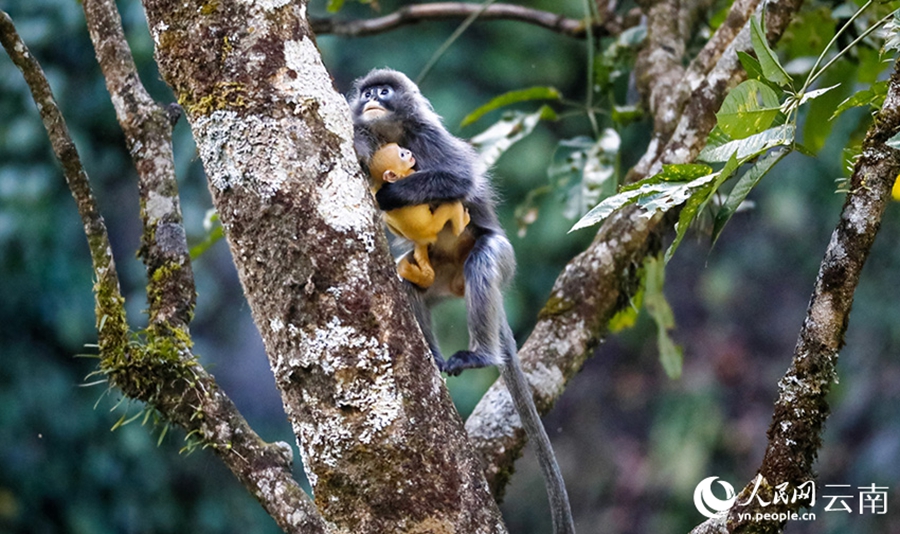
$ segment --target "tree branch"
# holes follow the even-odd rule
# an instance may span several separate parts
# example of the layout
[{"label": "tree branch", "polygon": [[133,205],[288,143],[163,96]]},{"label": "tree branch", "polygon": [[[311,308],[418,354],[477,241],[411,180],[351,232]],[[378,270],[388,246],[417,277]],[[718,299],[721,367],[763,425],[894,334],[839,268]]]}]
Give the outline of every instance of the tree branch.
[{"label": "tree branch", "polygon": [[685,88],[684,77],[685,69],[683,65],[688,41],[694,33],[699,17],[712,3],[708,0],[683,3],[666,1],[653,2],[647,10],[647,40],[638,56],[635,67],[636,81],[638,87],[645,99],[647,108],[654,119],[654,132],[656,136],[668,136],[675,127],[689,91]]},{"label": "tree branch", "polygon": [[[571,261],[560,276],[535,328],[520,352],[524,370],[535,390],[535,399],[540,411],[545,413],[605,335],[608,321],[617,310],[627,305],[638,283],[635,266],[641,265],[646,255],[658,252],[660,236],[671,229],[673,222],[667,217],[648,220],[637,208],[623,210],[603,223],[595,239],[586,251]],[[720,58],[701,81],[692,81],[687,106],[670,108],[676,115],[677,126],[667,143],[657,141],[651,143],[641,161],[647,160],[646,169],[665,163],[684,163],[692,160],[704,145],[708,135],[715,123],[715,114],[730,87],[744,74],[733,50],[738,40],[714,36],[710,39],[722,50],[716,55]],[[475,409],[466,426],[483,457],[492,489],[499,496],[525,443],[524,433],[516,419],[508,419],[513,410],[501,380],[491,388]],[[786,6],[780,13],[798,9],[800,1],[781,1]],[[650,84],[651,91],[674,91],[670,85]],[[770,22],[778,36],[790,18],[783,17],[781,25]],[[716,31],[735,33],[732,27],[724,25]],[[663,138],[660,131],[654,130],[654,140]],[[745,14],[740,20],[749,20],[749,14]],[[738,2],[741,6],[756,5]]]},{"label": "tree branch", "polygon": [[[900,152],[883,144],[900,130],[900,63],[896,63],[884,104],[868,132],[851,179],[851,189],[845,201],[839,222],[833,233],[820,267],[805,319],[798,338],[790,368],[779,383],[779,395],[768,434],[769,441],[758,475],[760,479],[756,500],[752,494],[757,481],[756,477],[740,493],[728,517],[730,532],[781,532],[786,521],[739,520],[739,514],[795,512],[810,503],[802,501],[773,503],[774,486],[787,482],[794,488],[815,478],[813,465],[821,445],[821,433],[830,410],[826,397],[837,376],[836,366],[839,351],[843,344],[854,294],[863,268],[878,230],[895,180],[900,170]],[[770,504],[763,509],[759,499],[763,499]]]},{"label": "tree branch", "polygon": [[292,453],[289,444],[267,444],[250,427],[229,398],[220,390],[213,377],[200,366],[191,350],[188,325],[192,316],[195,297],[193,276],[180,209],[171,142],[171,125],[167,111],[154,102],[140,82],[115,4],[110,0],[85,0],[84,8],[91,39],[129,149],[138,172],[142,219],[144,226],[141,254],[147,267],[150,326],[144,337],[122,352],[101,352],[101,363],[112,383],[118,386],[129,396],[147,402],[171,421],[185,428],[189,439],[211,447],[285,531],[325,532],[324,525],[313,504],[291,475]]},{"label": "tree branch", "polygon": [[[16,32],[11,20],[5,12],[0,11],[0,40],[14,62],[22,71],[39,109],[56,155],[62,164],[65,176],[81,215],[91,252],[96,279],[97,323],[102,367],[111,384],[120,387],[127,396],[147,402],[171,421],[187,429],[190,439],[213,448],[236,475],[261,502],[284,530],[308,533],[326,532],[324,526],[310,500],[291,476],[291,449],[286,444],[267,444],[255,434],[212,378],[196,361],[190,350],[190,341],[180,328],[171,328],[163,335],[149,335],[135,340],[129,332],[106,228],[93,197],[89,181],[42,70]],[[118,15],[109,4],[99,5],[86,6],[91,27],[99,36],[114,40],[122,37]],[[104,46],[98,53],[102,62],[123,59],[114,53],[128,52],[126,48]],[[119,84],[123,79],[137,80],[136,76],[116,77],[109,84],[118,88],[113,99],[133,96]],[[167,321],[170,327],[178,326],[181,314],[157,313],[157,321]],[[141,126],[133,122],[128,126],[139,130]]]},{"label": "tree branch", "polygon": [[194,281],[181,214],[171,141],[171,125],[167,111],[153,101],[139,79],[132,55],[124,35],[117,9],[111,0],[85,0],[83,6],[89,31],[102,72],[130,153],[138,173],[141,213],[144,229],[140,254],[147,268],[150,325],[157,328],[187,328],[193,313],[195,298]]},{"label": "tree branch", "polygon": [[[310,25],[316,35],[330,34],[351,37],[358,37],[386,32],[405,25],[431,20],[463,19],[484,9],[479,18],[483,20],[512,20],[533,24],[570,37],[584,38],[586,34],[586,26],[583,20],[571,19],[557,14],[512,4],[495,3],[486,8],[476,3],[454,2],[437,2],[404,6],[393,13],[377,18],[364,20],[340,21],[334,18],[310,18]],[[606,20],[593,22],[593,31],[598,35],[616,35],[623,30],[623,19],[616,17]]]},{"label": "tree branch", "polygon": [[105,223],[100,213],[91,189],[90,183],[48,82],[39,64],[19,36],[11,19],[7,13],[0,9],[0,41],[12,60],[22,73],[38,109],[55,155],[62,166],[67,184],[75,200],[88,242],[96,281],[94,287],[96,307],[96,321],[100,352],[123,352],[128,340],[128,327],[114,259]]},{"label": "tree branch", "polygon": [[[677,106],[662,111],[674,113],[677,119],[669,122],[676,124],[669,136],[662,130],[655,130],[648,150],[628,174],[627,181],[634,181],[653,174],[661,170],[663,164],[688,162],[693,160],[705,145],[707,136],[716,123],[715,113],[719,108],[727,92],[745,78],[746,74],[738,60],[736,51],[751,51],[749,17],[762,8],[758,0],[737,0],[733,6],[726,20],[688,69],[688,73],[675,89],[659,84],[655,85],[656,90],[688,95],[677,112]],[[766,4],[767,21],[766,25],[771,44],[777,42],[791,20],[791,14],[798,10],[803,0],[780,0]],[[741,31],[735,34],[736,24],[742,24]]]}]

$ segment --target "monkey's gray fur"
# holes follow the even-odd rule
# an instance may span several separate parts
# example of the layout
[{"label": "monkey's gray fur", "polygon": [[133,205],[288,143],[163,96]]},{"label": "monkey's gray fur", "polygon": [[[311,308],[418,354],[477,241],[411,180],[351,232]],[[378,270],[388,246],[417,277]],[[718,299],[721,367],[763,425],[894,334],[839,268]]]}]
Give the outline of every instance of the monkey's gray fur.
[{"label": "monkey's gray fur", "polygon": [[[514,251],[495,213],[495,198],[484,168],[480,164],[473,147],[448,132],[428,101],[410,79],[400,72],[388,69],[378,69],[355,81],[348,99],[353,114],[356,149],[361,162],[366,167],[375,151],[384,144],[395,143],[410,150],[416,159],[416,172],[402,180],[382,186],[376,196],[380,209],[387,211],[408,205],[431,204],[460,200],[467,209],[471,219],[464,238],[472,242],[471,249],[464,257],[462,268],[470,344],[469,350],[460,351],[445,361],[433,335],[430,308],[435,302],[453,294],[454,273],[443,279],[439,275],[432,286],[424,290],[410,283],[405,283],[416,317],[427,340],[439,369],[450,374],[458,374],[465,369],[495,365],[499,367],[528,436],[535,445],[548,490],[555,534],[569,534],[575,532],[566,490],[551,446],[534,404],[532,394],[519,363],[516,344],[503,307],[503,290],[513,276],[515,268]],[[431,260],[436,272],[442,268],[441,252],[435,244]]]}]

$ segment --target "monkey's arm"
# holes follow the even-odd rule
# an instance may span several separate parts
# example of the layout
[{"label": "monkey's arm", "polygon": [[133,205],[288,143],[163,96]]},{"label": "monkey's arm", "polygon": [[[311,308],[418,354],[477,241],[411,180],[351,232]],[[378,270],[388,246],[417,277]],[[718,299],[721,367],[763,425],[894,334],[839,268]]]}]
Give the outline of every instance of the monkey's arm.
[{"label": "monkey's arm", "polygon": [[472,179],[468,174],[464,175],[444,170],[436,169],[415,172],[405,179],[392,183],[386,183],[375,196],[381,210],[388,211],[406,206],[439,202],[455,201],[464,199],[473,186]]}]

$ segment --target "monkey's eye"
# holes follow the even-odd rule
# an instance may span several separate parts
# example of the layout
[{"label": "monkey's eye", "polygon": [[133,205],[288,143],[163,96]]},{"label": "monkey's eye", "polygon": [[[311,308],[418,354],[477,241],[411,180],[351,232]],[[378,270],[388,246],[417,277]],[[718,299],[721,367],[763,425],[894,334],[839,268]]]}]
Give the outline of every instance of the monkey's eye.
[{"label": "monkey's eye", "polygon": [[370,99],[372,95],[372,91],[370,90],[365,90],[363,94],[363,97],[366,99]]},{"label": "monkey's eye", "polygon": [[391,90],[389,87],[385,87],[380,90],[380,96],[385,97],[389,96],[391,92]]}]

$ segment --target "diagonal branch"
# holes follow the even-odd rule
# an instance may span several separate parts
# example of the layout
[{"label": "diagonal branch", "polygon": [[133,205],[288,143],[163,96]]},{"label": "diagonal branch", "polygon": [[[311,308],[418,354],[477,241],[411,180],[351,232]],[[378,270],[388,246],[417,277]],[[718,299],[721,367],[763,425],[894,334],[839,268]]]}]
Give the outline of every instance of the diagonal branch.
[{"label": "diagonal branch", "polygon": [[[717,67],[727,73],[724,79],[726,85],[730,87],[734,76],[743,76],[743,70],[735,68],[736,60],[733,49],[740,43],[744,46],[749,46],[749,34],[746,29],[748,20],[760,4],[759,0],[737,0],[732,6],[726,19],[686,68],[681,67],[682,56],[673,57],[666,50],[676,51],[675,46],[665,46],[667,42],[677,44],[682,53],[688,36],[681,28],[686,25],[666,24],[666,12],[658,5],[651,10],[651,21],[663,19],[650,25],[649,42],[640,56],[642,60],[635,68],[644,72],[639,78],[649,108],[655,119],[653,137],[649,149],[629,173],[629,182],[648,175],[651,166],[663,152],[677,153],[668,145],[682,120],[698,116],[695,112],[684,113],[684,108],[689,105],[706,107],[717,104],[706,102],[711,98],[720,98],[724,95],[719,87],[713,91],[694,92],[699,87],[710,86],[706,82],[712,70]],[[689,131],[697,129],[704,132],[707,127],[688,123]],[[692,138],[695,144],[704,139],[704,135]],[[745,39],[737,39],[743,32]],[[728,59],[723,61],[726,54]]]},{"label": "diagonal branch", "polygon": [[19,36],[11,19],[7,13],[0,9],[0,41],[12,60],[22,73],[36,103],[56,157],[61,163],[67,184],[75,200],[89,245],[96,282],[94,287],[99,346],[101,351],[121,352],[127,343],[128,327],[114,259],[106,227],[92,192],[89,180],[47,80],[39,64]]},{"label": "diagonal branch", "polygon": [[[331,34],[340,36],[355,37],[370,35],[386,32],[402,26],[432,20],[464,19],[481,11],[480,20],[510,20],[528,23],[571,37],[582,38],[586,37],[586,23],[582,20],[567,18],[561,15],[513,4],[494,3],[486,8],[476,3],[452,2],[437,2],[431,3],[405,6],[390,14],[372,19],[343,21],[332,18],[310,18],[312,31],[317,35]],[[616,35],[623,30],[623,20],[617,16],[607,20],[595,21],[592,28],[596,35]]]},{"label": "diagonal branch", "polygon": [[[683,65],[688,43],[696,27],[700,15],[708,9],[711,1],[705,0],[685,3],[665,1],[654,2],[646,9],[647,29],[647,40],[638,56],[635,67],[636,83],[645,99],[649,112],[654,118],[654,136],[668,136],[676,125],[689,90],[684,82],[685,69]],[[725,33],[717,31],[716,36]],[[718,43],[711,39],[709,43]]]},{"label": "diagonal branch", "polygon": [[129,396],[149,403],[169,420],[185,428],[190,439],[199,439],[205,447],[210,446],[286,532],[324,532],[324,527],[315,506],[292,477],[292,449],[286,444],[267,444],[255,433],[212,377],[197,361],[191,350],[188,329],[195,301],[194,280],[183,226],[174,167],[169,114],[151,98],[141,83],[122,29],[120,17],[113,0],[85,0],[84,8],[91,39],[129,149],[138,172],[144,234],[140,253],[147,267],[150,326],[140,344],[131,344],[121,359],[116,353],[100,353],[110,379]]},{"label": "diagonal branch", "polygon": [[[839,351],[843,344],[854,294],[863,268],[877,233],[895,180],[900,170],[900,152],[885,145],[885,141],[900,131],[900,63],[896,63],[883,108],[876,117],[863,143],[862,154],[855,166],[851,181],[851,190],[845,201],[839,222],[833,233],[820,268],[804,322],[797,341],[791,366],[779,383],[779,393],[768,435],[769,441],[759,472],[757,498],[752,498],[757,477],[743,489],[729,515],[730,532],[781,532],[786,521],[752,521],[738,517],[763,511],[778,517],[784,512],[796,512],[809,502],[772,502],[775,485],[787,483],[793,488],[815,478],[813,465],[821,445],[821,435],[829,410],[826,396],[837,377],[836,367]],[[770,504],[761,505],[760,498]]]},{"label": "diagonal branch", "polygon": [[[533,331],[520,352],[523,368],[533,387],[537,406],[543,414],[549,409],[606,334],[607,323],[616,311],[629,304],[629,299],[638,284],[637,269],[647,255],[658,251],[661,235],[671,229],[673,222],[667,217],[648,220],[636,209],[624,209],[620,214],[606,220],[589,248],[570,262],[558,279]],[[642,160],[647,159],[647,168],[662,163],[681,163],[691,161],[704,145],[709,132],[715,124],[715,114],[727,92],[744,73],[733,51],[738,39],[716,38],[710,39],[723,48],[713,55],[720,58],[704,77],[691,88],[689,102],[681,109],[669,108],[676,116],[678,125],[668,141],[652,142]],[[524,432],[516,419],[506,417],[512,410],[505,386],[498,380],[475,409],[466,426],[485,463],[485,469],[495,495],[500,495],[525,444]],[[775,23],[770,17],[768,27],[776,37],[786,28],[789,15]],[[798,0],[781,0],[779,13],[785,14],[800,8]],[[674,91],[671,87],[661,84],[652,84],[651,91]],[[735,33],[733,28],[723,25],[718,31]],[[655,130],[654,139],[661,133]]]},{"label": "diagonal branch", "polygon": [[256,435],[212,378],[196,361],[190,351],[189,340],[176,336],[149,336],[136,342],[130,338],[117,276],[105,225],[94,200],[89,181],[43,72],[18,35],[9,16],[0,10],[0,40],[14,62],[22,72],[38,107],[55,153],[62,165],[67,183],[75,199],[89,243],[96,279],[95,291],[99,345],[105,374],[130,397],[146,401],[172,421],[215,450],[238,477],[265,506],[285,531],[318,533],[326,531],[310,500],[291,477],[291,449],[282,444],[267,444]]}]

